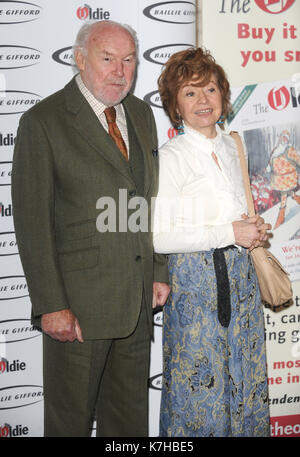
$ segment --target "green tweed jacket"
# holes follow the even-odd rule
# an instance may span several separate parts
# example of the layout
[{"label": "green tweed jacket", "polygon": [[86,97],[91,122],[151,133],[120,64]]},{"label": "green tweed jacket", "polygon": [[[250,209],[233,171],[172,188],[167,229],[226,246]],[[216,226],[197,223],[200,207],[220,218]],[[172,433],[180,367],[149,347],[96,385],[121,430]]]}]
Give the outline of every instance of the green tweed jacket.
[{"label": "green tweed jacket", "polygon": [[[156,195],[158,186],[158,165],[156,129],[152,111],[146,103],[132,95],[128,95],[123,102],[129,128],[129,139],[134,132],[135,146],[141,154],[143,169],[142,186],[137,187],[133,171],[134,164],[127,162],[122,156],[111,138],[105,131],[91,108],[79,90],[74,77],[63,89],[48,97],[29,110],[21,117],[14,154],[12,178],[12,196],[15,228],[19,251],[31,298],[34,322],[43,314],[70,308],[78,318],[85,339],[119,338],[129,335],[134,329],[137,322],[143,296],[150,319],[152,312],[152,281],[169,282],[165,256],[153,254],[151,225],[151,198]],[[125,230],[119,226],[119,198],[121,189],[123,210],[133,196],[143,197],[147,203],[143,205],[144,217],[149,217],[147,230],[140,231]],[[104,208],[97,201],[102,197],[109,197],[116,205],[116,231],[100,232],[95,224]]]}]

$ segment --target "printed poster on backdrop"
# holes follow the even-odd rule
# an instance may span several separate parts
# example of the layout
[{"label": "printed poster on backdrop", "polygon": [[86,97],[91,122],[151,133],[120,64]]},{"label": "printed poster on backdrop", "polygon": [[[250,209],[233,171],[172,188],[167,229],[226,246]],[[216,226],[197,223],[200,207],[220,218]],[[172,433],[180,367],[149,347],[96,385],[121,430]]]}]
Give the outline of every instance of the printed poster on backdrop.
[{"label": "printed poster on backdrop", "polygon": [[204,46],[212,52],[218,63],[224,67],[228,74],[231,85],[237,87],[243,84],[252,84],[258,81],[261,82],[272,81],[275,74],[277,79],[283,79],[290,78],[292,74],[299,72],[300,55],[299,44],[299,32],[300,4],[299,0],[202,0],[203,15],[202,36]]},{"label": "printed poster on backdrop", "polygon": [[260,213],[266,221],[272,224],[273,229],[270,249],[281,262],[288,272],[293,283],[294,301],[293,305],[284,307],[278,312],[265,308],[265,337],[267,348],[269,397],[272,436],[300,436],[300,430],[300,324],[300,300],[299,294],[300,262],[300,94],[298,79],[290,79],[243,86],[232,90],[233,115],[229,118],[229,130],[238,130],[243,137],[247,148],[250,179],[256,211]]},{"label": "printed poster on backdrop", "polygon": [[299,45],[300,23],[300,0],[202,0],[201,44],[211,51],[216,60],[226,71],[232,90],[232,101],[234,113],[229,120],[228,130],[239,130],[245,141],[249,156],[249,168],[256,209],[273,227],[273,236],[270,249],[287,269],[293,282],[293,304],[275,311],[264,307],[265,321],[265,337],[267,350],[269,397],[272,436],[300,436],[300,256],[299,154],[300,148],[300,54]]},{"label": "printed poster on backdrop", "polygon": [[280,261],[289,273],[292,281],[300,280],[300,121],[300,96],[299,87],[291,80],[278,81],[258,84],[232,89],[233,114],[229,120],[229,130],[236,130],[242,133],[247,147],[251,185],[256,211],[263,215],[264,219],[272,225],[271,250]]}]

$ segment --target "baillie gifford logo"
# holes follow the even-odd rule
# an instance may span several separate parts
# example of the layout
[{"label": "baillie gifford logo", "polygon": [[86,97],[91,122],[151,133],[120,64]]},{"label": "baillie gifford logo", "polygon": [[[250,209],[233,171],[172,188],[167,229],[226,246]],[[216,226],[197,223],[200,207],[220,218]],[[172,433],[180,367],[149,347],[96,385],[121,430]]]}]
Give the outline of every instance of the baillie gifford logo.
[{"label": "baillie gifford logo", "polygon": [[265,12],[272,14],[277,14],[285,12],[288,9],[295,3],[295,0],[255,0],[255,2],[259,8],[263,10]]},{"label": "baillie gifford logo", "polygon": [[88,5],[84,3],[84,6],[78,7],[76,11],[77,18],[81,20],[109,20],[110,18],[110,12],[108,11],[103,11],[103,8],[99,8],[93,9]]},{"label": "baillie gifford logo", "polygon": [[35,21],[41,17],[42,7],[34,3],[14,0],[1,0],[0,5],[0,24],[6,25],[9,24],[17,24]]}]

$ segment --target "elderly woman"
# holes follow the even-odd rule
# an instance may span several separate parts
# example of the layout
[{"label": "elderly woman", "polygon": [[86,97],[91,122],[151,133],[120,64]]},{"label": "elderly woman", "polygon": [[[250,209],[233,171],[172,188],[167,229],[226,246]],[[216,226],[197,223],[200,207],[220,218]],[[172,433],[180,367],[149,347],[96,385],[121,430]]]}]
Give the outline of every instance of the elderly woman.
[{"label": "elderly woman", "polygon": [[158,81],[163,105],[179,134],[160,149],[160,181],[154,221],[154,245],[156,252],[168,254],[171,293],[164,309],[163,360],[164,367],[161,405],[160,436],[209,436],[269,436],[269,425],[263,309],[256,275],[248,252],[267,239],[269,226],[258,216],[251,218],[246,217],[247,208],[238,154],[234,140],[217,125],[230,112],[229,84],[223,70],[208,52],[199,48],[178,52],[169,59]]}]

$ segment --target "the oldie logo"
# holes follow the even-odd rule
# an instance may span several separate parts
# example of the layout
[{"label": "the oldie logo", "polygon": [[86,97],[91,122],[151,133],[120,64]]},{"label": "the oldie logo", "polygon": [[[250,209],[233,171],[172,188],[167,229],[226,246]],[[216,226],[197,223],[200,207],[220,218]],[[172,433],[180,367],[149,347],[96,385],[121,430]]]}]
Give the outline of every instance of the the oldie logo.
[{"label": "the oldie logo", "polygon": [[3,344],[14,343],[31,339],[41,336],[41,332],[34,328],[29,319],[11,319],[7,320],[0,321],[0,332],[1,340],[3,340]]},{"label": "the oldie logo", "polygon": [[7,206],[0,202],[0,217],[12,217],[12,205],[11,203],[7,205]]},{"label": "the oldie logo", "polygon": [[85,4],[83,5],[85,6],[78,7],[76,11],[77,18],[81,20],[88,20],[86,19],[93,20],[109,20],[110,18],[110,12],[108,11],[103,11],[103,8],[98,8],[92,9],[89,5]]},{"label": "the oldie logo", "polygon": [[144,52],[144,58],[152,63],[163,65],[164,65],[171,56],[171,55],[175,53],[186,49],[194,46],[190,44],[166,44],[168,45],[159,46],[152,48]]},{"label": "the oldie logo", "polygon": [[4,359],[0,359],[0,374],[4,373],[6,371],[7,361]]},{"label": "the oldie logo", "polygon": [[69,45],[69,47],[62,48],[56,51],[52,54],[52,57],[57,63],[70,66],[75,66],[73,51],[73,47]]},{"label": "the oldie logo", "polygon": [[4,233],[0,233],[0,257],[3,256],[9,256],[18,254],[17,241],[16,242],[15,232],[2,232]]},{"label": "the oldie logo", "polygon": [[196,18],[196,8],[194,3],[186,1],[168,1],[166,2],[161,2],[153,4],[147,7],[143,11],[144,15],[151,19],[163,22],[178,24],[187,24],[194,23]]},{"label": "the oldie logo", "polygon": [[26,363],[19,360],[8,361],[8,360],[2,358],[1,360],[0,358],[0,374],[9,373],[15,372],[22,371],[26,370]]},{"label": "the oldie logo", "polygon": [[280,87],[282,88],[276,89],[274,88],[269,92],[268,97],[268,101],[271,107],[276,110],[282,110],[286,108],[290,100],[290,95],[288,89],[284,86]]},{"label": "the oldie logo", "polygon": [[9,435],[9,428],[8,424],[3,424],[5,425],[0,426],[0,437],[8,437]]},{"label": "the oldie logo", "polygon": [[38,385],[18,385],[14,386],[11,386],[0,388],[0,410],[4,410],[18,408],[27,406],[43,401],[43,387]]},{"label": "the oldie logo", "polygon": [[284,109],[288,106],[291,101],[292,108],[299,108],[300,104],[300,95],[295,93],[295,88],[291,86],[289,91],[284,85],[279,88],[272,88],[268,95],[268,102],[271,107],[275,110],[280,111]]},{"label": "the oldie logo", "polygon": [[0,133],[0,146],[14,146],[16,140],[16,136],[12,133]]},{"label": "the oldie logo", "polygon": [[260,8],[265,12],[273,14],[277,14],[285,12],[288,9],[292,6],[295,1],[296,0],[255,0],[255,2],[259,8]]},{"label": "the oldie logo", "polygon": [[159,108],[163,108],[160,96],[158,90],[157,90],[149,93],[144,96],[144,101],[146,101],[146,102],[154,107]]},{"label": "the oldie logo", "polygon": [[149,378],[148,385],[151,388],[157,390],[161,390],[162,388],[162,374],[159,374]]},{"label": "the oldie logo", "polygon": [[23,46],[11,45],[0,45],[0,69],[15,69],[32,66],[38,64],[41,58],[41,51],[33,48]]},{"label": "the oldie logo", "polygon": [[10,276],[0,277],[0,301],[5,300],[9,300],[23,298],[29,295],[26,281],[25,276]]},{"label": "the oldie logo", "polygon": [[34,21],[40,18],[41,14],[41,8],[39,5],[32,3],[20,1],[10,0],[12,1],[4,1],[6,0],[0,2],[0,24],[15,24]]},{"label": "the oldie logo", "polygon": [[6,90],[4,99],[0,99],[0,115],[20,114],[26,111],[31,107],[38,103],[42,98],[40,95],[34,93],[22,91]]},{"label": "the oldie logo", "polygon": [[26,426],[21,425],[23,424],[11,425],[6,423],[2,425],[0,425],[0,437],[17,437],[21,436],[28,435],[30,429]]},{"label": "the oldie logo", "polygon": [[12,162],[0,162],[0,186],[7,186],[11,184],[11,178],[12,166]]}]

